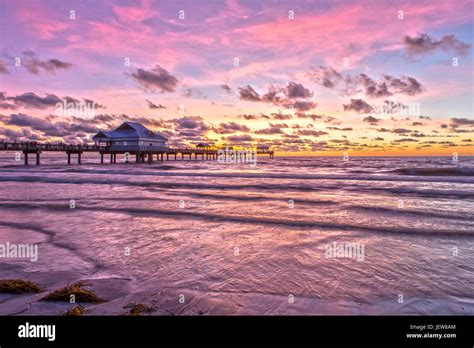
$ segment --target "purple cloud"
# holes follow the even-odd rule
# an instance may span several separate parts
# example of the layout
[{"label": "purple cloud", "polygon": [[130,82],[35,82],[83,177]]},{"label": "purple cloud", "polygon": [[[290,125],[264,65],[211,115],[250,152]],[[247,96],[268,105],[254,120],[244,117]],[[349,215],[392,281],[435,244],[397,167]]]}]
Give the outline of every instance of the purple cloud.
[{"label": "purple cloud", "polygon": [[361,99],[351,99],[349,104],[344,104],[343,107],[345,111],[354,111],[358,113],[369,113],[374,111],[373,107],[363,100]]},{"label": "purple cloud", "polygon": [[58,70],[66,70],[72,67],[73,64],[61,61],[61,60],[54,58],[46,60],[42,60],[37,57],[35,53],[31,51],[26,51],[28,52],[24,52],[24,57],[22,61],[22,65],[31,73],[37,75],[39,74],[41,69],[49,73],[54,73]]},{"label": "purple cloud", "polygon": [[162,93],[169,92],[167,93],[175,92],[179,82],[177,78],[171,74],[166,70],[159,65],[156,65],[153,69],[149,70],[145,70],[140,68],[130,75],[139,83],[139,85],[148,90],[154,91],[158,90]]},{"label": "purple cloud", "polygon": [[409,56],[420,56],[435,52],[436,50],[440,49],[443,51],[452,53],[462,55],[466,54],[471,46],[470,44],[462,42],[456,38],[453,34],[449,35],[445,35],[440,39],[438,40],[432,37],[425,33],[421,33],[414,37],[406,36],[403,38],[403,42],[405,49]]}]

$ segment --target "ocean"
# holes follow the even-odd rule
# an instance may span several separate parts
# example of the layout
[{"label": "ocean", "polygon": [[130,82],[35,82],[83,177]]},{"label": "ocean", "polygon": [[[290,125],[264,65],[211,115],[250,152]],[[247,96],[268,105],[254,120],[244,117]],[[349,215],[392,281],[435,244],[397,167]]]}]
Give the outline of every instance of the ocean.
[{"label": "ocean", "polygon": [[[97,155],[84,156],[82,165],[67,166],[65,155],[42,158],[42,166],[25,166],[2,153],[0,160],[0,244],[13,243],[39,246],[37,259],[0,257],[0,278],[21,278],[36,281],[49,291],[79,280],[87,280],[106,302],[87,306],[90,314],[120,315],[128,303],[144,303],[154,308],[154,315],[200,315],[213,314],[286,315],[437,314],[474,314],[474,157],[459,157],[456,162],[450,157],[351,157],[346,161],[341,157],[258,157],[257,165],[220,163],[209,161],[167,161],[150,164],[99,164]],[[39,301],[41,295],[0,295],[0,314],[59,314],[71,304]]]}]

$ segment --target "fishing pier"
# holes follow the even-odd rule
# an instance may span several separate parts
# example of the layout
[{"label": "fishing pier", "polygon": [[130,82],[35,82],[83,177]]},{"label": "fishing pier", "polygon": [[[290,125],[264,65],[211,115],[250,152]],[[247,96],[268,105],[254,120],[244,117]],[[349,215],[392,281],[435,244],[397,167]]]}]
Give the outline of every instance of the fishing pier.
[{"label": "fishing pier", "polygon": [[[177,148],[157,146],[135,145],[104,145],[84,144],[78,145],[74,144],[56,143],[18,142],[6,142],[0,141],[0,151],[15,151],[17,157],[23,155],[24,165],[30,165],[30,158],[38,165],[40,165],[41,159],[41,154],[47,152],[63,152],[67,157],[67,164],[71,165],[72,157],[77,157],[77,164],[82,164],[82,154],[87,153],[97,153],[100,157],[100,163],[103,164],[107,162],[112,164],[117,163],[117,155],[122,155],[123,160],[120,163],[130,163],[134,157],[134,163],[151,163],[155,161],[184,160],[218,160],[220,155],[226,156],[228,152],[219,149],[208,147],[189,147]],[[274,151],[266,148],[260,149],[255,150],[257,155],[268,155],[271,160],[274,156]],[[245,151],[234,150],[238,156],[246,156]]]},{"label": "fishing pier", "polygon": [[187,159],[215,160],[227,162],[228,159],[243,161],[259,155],[268,155],[273,160],[274,152],[268,146],[262,145],[250,150],[235,150],[231,148],[219,149],[202,142],[193,147],[171,147],[166,144],[168,139],[160,133],[152,131],[139,123],[127,121],[114,130],[108,131],[100,131],[92,137],[94,144],[78,144],[23,142],[6,142],[0,141],[0,151],[16,151],[15,157],[17,161],[21,161],[21,154],[23,152],[24,164],[28,165],[30,156],[36,158],[36,165],[40,165],[41,156],[42,152],[64,152],[67,156],[67,164],[71,165],[71,156],[77,156],[77,163],[81,165],[83,153],[96,153],[100,155],[100,163],[104,165],[104,157],[110,157],[109,164],[117,163],[117,155],[123,155],[123,162],[127,163],[131,162],[131,158],[135,156],[135,163],[152,163],[156,157],[156,161],[170,160]]}]

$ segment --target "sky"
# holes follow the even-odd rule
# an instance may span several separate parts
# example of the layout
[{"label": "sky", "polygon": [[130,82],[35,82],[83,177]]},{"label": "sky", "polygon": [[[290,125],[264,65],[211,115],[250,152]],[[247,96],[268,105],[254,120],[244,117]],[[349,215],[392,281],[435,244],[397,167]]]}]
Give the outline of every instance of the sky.
[{"label": "sky", "polygon": [[277,153],[301,155],[453,155],[474,155],[474,90],[473,41],[474,11],[472,0],[367,1],[302,1],[211,0],[193,1],[64,1],[0,0],[0,139],[22,141],[92,143],[91,137],[100,130],[112,129],[127,120],[136,121],[166,136],[172,146],[192,146],[203,141],[218,146],[230,145],[245,148],[261,144],[270,145]]}]

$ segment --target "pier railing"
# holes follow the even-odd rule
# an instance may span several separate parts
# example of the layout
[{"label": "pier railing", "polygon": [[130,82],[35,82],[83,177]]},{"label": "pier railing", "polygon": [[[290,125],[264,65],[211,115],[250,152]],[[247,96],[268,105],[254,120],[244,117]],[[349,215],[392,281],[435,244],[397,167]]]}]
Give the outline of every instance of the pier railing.
[{"label": "pier railing", "polygon": [[0,150],[23,151],[29,151],[33,152],[38,151],[78,151],[95,152],[107,150],[107,146],[103,145],[87,144],[77,144],[55,143],[48,143],[26,142],[6,142],[0,141]]},{"label": "pier railing", "polygon": [[133,145],[112,145],[105,148],[106,151],[119,152],[165,152],[169,151],[169,147],[157,146],[134,145]]}]

